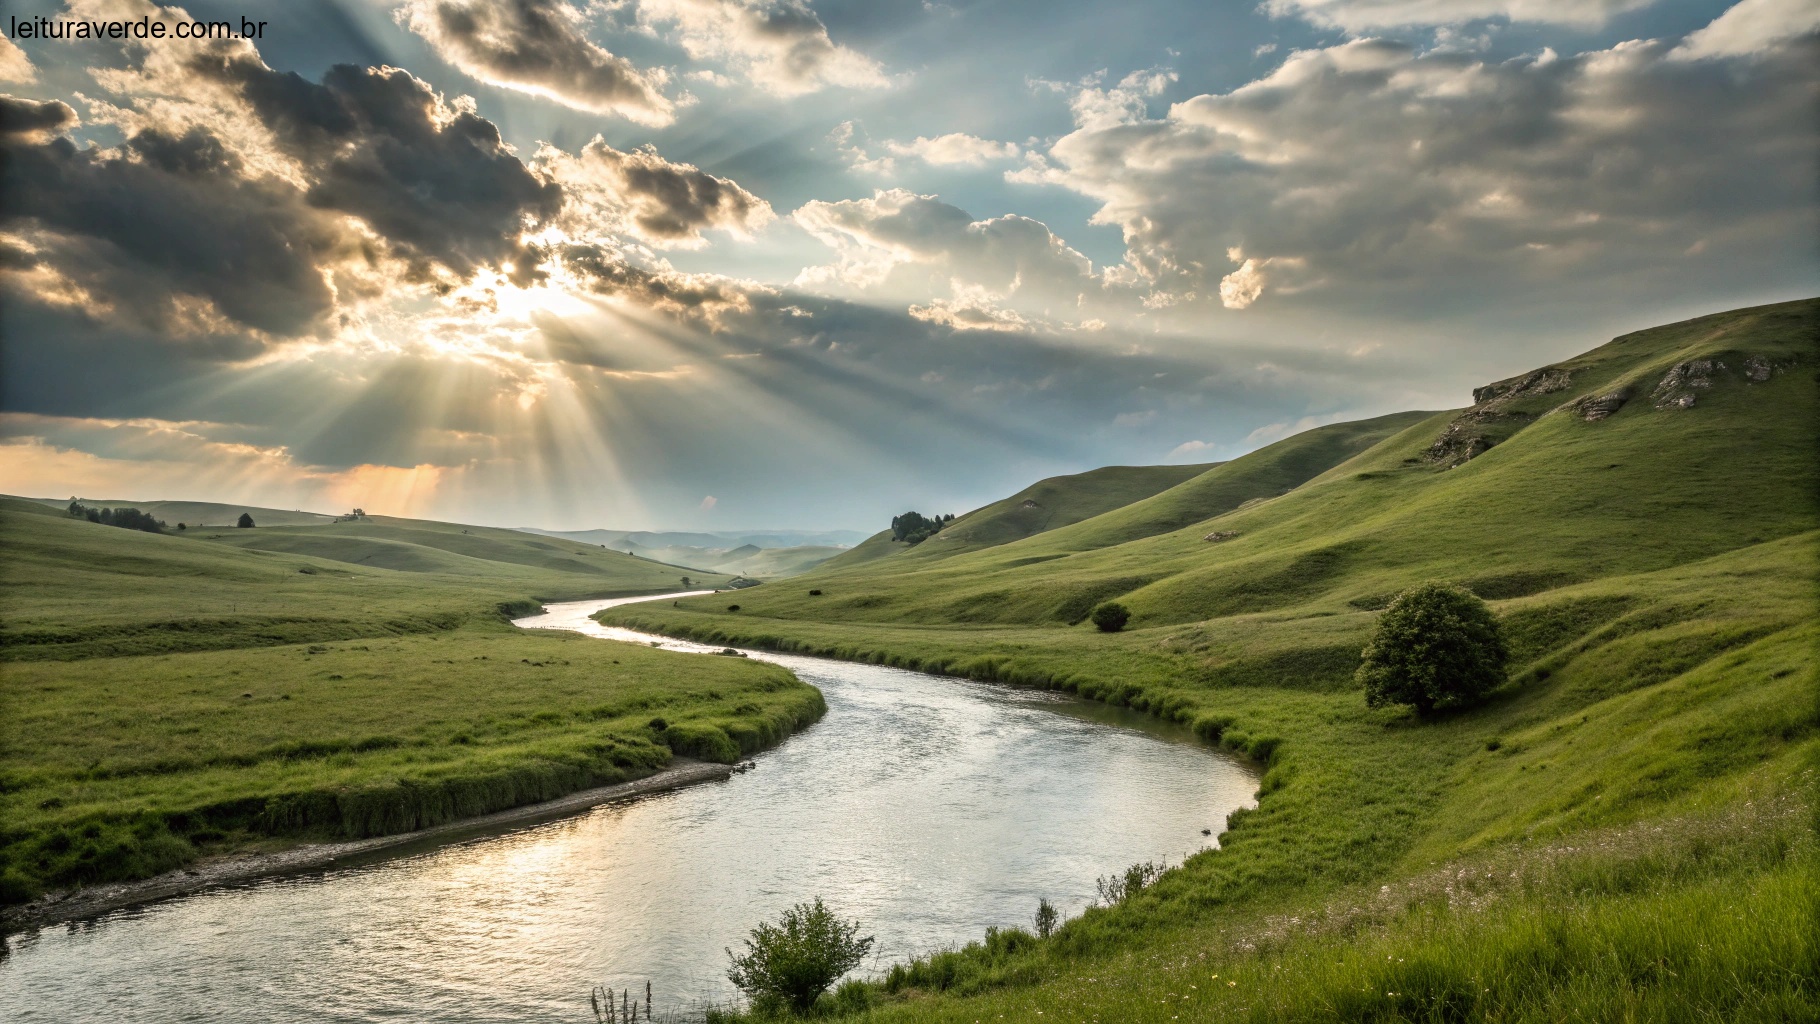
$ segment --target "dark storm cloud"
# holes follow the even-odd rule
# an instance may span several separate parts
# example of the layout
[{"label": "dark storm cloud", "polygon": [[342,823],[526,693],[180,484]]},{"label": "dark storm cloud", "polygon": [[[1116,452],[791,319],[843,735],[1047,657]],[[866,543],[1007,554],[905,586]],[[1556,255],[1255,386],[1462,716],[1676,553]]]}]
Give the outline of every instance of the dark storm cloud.
[{"label": "dark storm cloud", "polygon": [[[134,134],[121,149],[80,148],[63,136],[36,145],[10,135],[5,140],[4,189],[0,191],[0,223],[32,246],[13,261],[17,270],[41,270],[29,298],[77,307],[88,315],[158,327],[175,334],[219,335],[212,313],[275,335],[300,334],[329,310],[334,300],[318,264],[343,245],[340,230],[283,183],[244,177],[239,160],[212,134],[199,126],[177,136],[153,129]],[[226,352],[244,357],[260,345],[239,337],[228,342]],[[214,309],[195,309],[185,304],[188,296],[205,298]]]},{"label": "dark storm cloud", "polygon": [[7,139],[45,134],[56,134],[74,126],[77,121],[76,114],[68,105],[56,100],[38,101],[0,94],[0,138]]},{"label": "dark storm cloud", "polygon": [[555,0],[503,0],[497,3],[468,0],[421,0],[402,8],[399,19],[431,43],[442,57],[482,82],[539,93],[578,110],[623,116],[640,123],[661,126],[674,120],[673,103],[662,94],[663,74],[644,71],[590,41],[582,32],[580,12]]},{"label": "dark storm cloud", "polygon": [[555,217],[563,201],[559,186],[531,172],[503,143],[496,125],[468,109],[446,107],[426,83],[399,69],[336,65],[317,83],[269,67],[245,52],[200,56],[192,65],[199,74],[237,90],[277,138],[281,148],[300,162],[313,180],[305,195],[310,206],[359,216],[426,277],[433,262],[464,278],[483,265],[512,261],[519,283],[532,281],[536,256],[518,240],[525,229]]}]

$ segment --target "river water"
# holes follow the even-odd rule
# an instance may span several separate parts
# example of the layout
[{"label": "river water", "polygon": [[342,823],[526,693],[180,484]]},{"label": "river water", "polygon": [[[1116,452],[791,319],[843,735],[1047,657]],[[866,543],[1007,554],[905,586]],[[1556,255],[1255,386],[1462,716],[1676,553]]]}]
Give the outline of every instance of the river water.
[{"label": "river water", "polygon": [[[871,971],[916,954],[977,939],[988,926],[1027,925],[1040,897],[1073,917],[1093,898],[1096,878],[1144,860],[1176,862],[1213,841],[1231,810],[1252,804],[1257,779],[1244,765],[1138,713],[1033,691],[817,658],[751,651],[750,656],[784,665],[826,694],[828,715],[729,779],[594,809],[568,818],[414,850],[369,863],[224,888],[14,937],[0,963],[0,1020],[172,1022],[583,1021],[591,985],[654,989],[660,1015],[730,1000],[725,948],[791,904],[818,897],[877,937]],[[598,625],[590,613],[641,598],[556,604],[518,624],[698,652],[713,648]]]}]

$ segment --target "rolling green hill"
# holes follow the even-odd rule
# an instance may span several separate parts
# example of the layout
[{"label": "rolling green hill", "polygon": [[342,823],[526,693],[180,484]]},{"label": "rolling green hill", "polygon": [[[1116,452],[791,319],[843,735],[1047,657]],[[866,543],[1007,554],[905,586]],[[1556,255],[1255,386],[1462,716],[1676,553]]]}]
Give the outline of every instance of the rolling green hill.
[{"label": "rolling green hill", "polygon": [[[164,521],[174,529],[180,522],[192,527],[211,525],[215,527],[233,526],[242,514],[251,515],[259,526],[309,526],[329,524],[336,519],[335,515],[294,510],[283,510],[252,506],[176,500],[135,501],[131,500],[81,498],[81,504],[97,508],[133,507]],[[69,499],[29,499],[61,510],[67,508]]]},{"label": "rolling green hill", "polygon": [[727,761],[778,740],[822,713],[821,695],[780,669],[742,660],[694,657],[557,633],[520,631],[505,621],[548,601],[678,589],[679,571],[619,553],[518,532],[404,520],[156,534],[92,523],[30,499],[0,501],[0,907],[47,889],[139,877],[174,868],[198,856],[310,839],[385,834],[480,814],[650,773],[681,754]]},{"label": "rolling green hill", "polygon": [[[157,535],[88,523],[26,499],[0,498],[0,547],[5,549],[6,615],[0,621],[0,661],[226,648],[425,630],[494,613],[501,605],[679,590],[683,571],[619,553],[512,531],[407,520],[378,519],[316,526],[184,531]],[[731,579],[724,575],[690,574],[691,581],[714,587]]]},{"label": "rolling green hill", "polygon": [[[611,620],[715,642],[742,642],[1059,689],[1152,711],[1267,765],[1257,810],[1235,815],[1218,851],[1198,854],[1131,899],[1086,911],[1047,941],[1008,932],[895,969],[884,985],[847,995],[879,1021],[1072,1020],[1470,1021],[1811,1019],[1820,999],[1820,669],[1820,509],[1819,299],[1728,312],[1622,336],[1580,356],[1477,389],[1471,407],[1321,428],[1236,459],[1152,497],[1052,530],[947,557],[839,558],[800,578],[743,591],[738,613],[710,599],[610,613]],[[1514,651],[1511,681],[1486,706],[1428,721],[1365,705],[1352,676],[1379,610],[1399,591],[1429,578],[1459,582],[1491,601]],[[1134,612],[1126,632],[1103,634],[1082,620],[1096,603],[1115,597]]]},{"label": "rolling green hill", "polygon": [[850,567],[892,555],[907,560],[933,560],[1004,544],[1077,523],[1165,491],[1220,464],[1134,467],[1118,466],[1044,479],[1009,497],[959,516],[938,534],[913,547],[892,541],[890,530],[882,531],[827,564],[830,569]]}]

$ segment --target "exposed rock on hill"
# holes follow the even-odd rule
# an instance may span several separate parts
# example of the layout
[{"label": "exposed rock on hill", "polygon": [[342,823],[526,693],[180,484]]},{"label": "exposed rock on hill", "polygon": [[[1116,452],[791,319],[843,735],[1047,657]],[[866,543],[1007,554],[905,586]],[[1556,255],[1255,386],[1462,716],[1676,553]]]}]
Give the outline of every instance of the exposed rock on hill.
[{"label": "exposed rock on hill", "polygon": [[1427,461],[1450,468],[1464,463],[1488,450],[1500,440],[1489,427],[1502,421],[1512,420],[1527,423],[1535,414],[1511,408],[1521,400],[1560,391],[1571,386],[1571,371],[1556,367],[1548,367],[1473,389],[1475,405],[1452,420],[1423,456]]},{"label": "exposed rock on hill", "polygon": [[1621,408],[1629,398],[1631,393],[1629,388],[1622,388],[1606,394],[1585,396],[1569,404],[1568,408],[1580,415],[1586,422],[1596,422],[1607,418]]},{"label": "exposed rock on hill", "polygon": [[1655,407],[1659,409],[1689,408],[1694,405],[1699,391],[1713,386],[1715,376],[1726,369],[1724,362],[1716,359],[1700,359],[1680,363],[1671,368],[1658,384],[1653,393]]}]

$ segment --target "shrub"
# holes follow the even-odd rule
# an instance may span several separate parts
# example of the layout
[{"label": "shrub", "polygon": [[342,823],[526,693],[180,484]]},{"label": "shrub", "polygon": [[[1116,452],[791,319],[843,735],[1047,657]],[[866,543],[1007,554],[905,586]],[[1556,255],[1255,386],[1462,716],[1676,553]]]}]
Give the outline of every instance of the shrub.
[{"label": "shrub", "polygon": [[819,589],[812,589],[808,591],[808,596],[822,596],[823,592]]},{"label": "shrub", "polygon": [[1364,686],[1367,704],[1374,707],[1396,704],[1412,706],[1423,716],[1440,709],[1471,705],[1505,680],[1508,651],[1495,617],[1483,601],[1463,589],[1431,581],[1399,595],[1380,617],[1375,634],[1363,651],[1356,677]]},{"label": "shrub", "polygon": [[783,1004],[798,1013],[807,1013],[817,1000],[837,979],[860,964],[873,944],[874,937],[858,937],[859,921],[841,921],[818,900],[798,905],[784,913],[777,924],[762,923],[752,930],[743,956],[726,950],[730,959],[729,980],[757,1004]]},{"label": "shrub", "polygon": [[1090,616],[1094,624],[1101,632],[1117,632],[1122,630],[1130,619],[1130,612],[1125,606],[1117,602],[1105,602],[1094,608]]},{"label": "shrub", "polygon": [[240,528],[252,528],[256,525],[249,513],[243,512],[237,521],[236,526]]},{"label": "shrub", "polygon": [[1046,939],[1055,931],[1059,918],[1059,914],[1055,907],[1045,898],[1041,898],[1033,920],[1038,936]]},{"label": "shrub", "polygon": [[736,612],[740,611],[741,607],[739,604],[732,604],[726,607],[728,612]]}]

